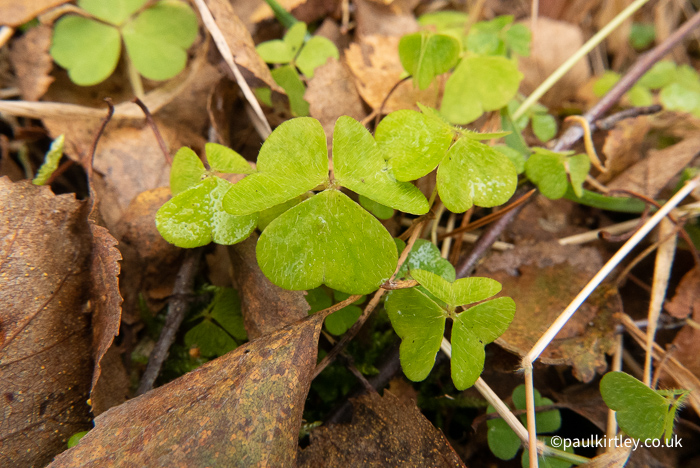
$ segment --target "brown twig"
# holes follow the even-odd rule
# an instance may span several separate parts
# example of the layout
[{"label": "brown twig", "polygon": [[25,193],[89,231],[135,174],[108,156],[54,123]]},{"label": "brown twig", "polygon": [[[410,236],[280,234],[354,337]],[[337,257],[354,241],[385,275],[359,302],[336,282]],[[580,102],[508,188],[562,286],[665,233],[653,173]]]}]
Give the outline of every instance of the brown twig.
[{"label": "brown twig", "polygon": [[108,106],[108,114],[104,117],[92,143],[87,158],[82,162],[87,175],[90,199],[90,207],[89,211],[91,214],[95,204],[96,196],[92,181],[93,181],[93,167],[96,150],[99,141],[107,125],[113,116],[115,109],[110,98],[103,99]]},{"label": "brown twig", "polygon": [[[487,252],[509,224],[520,212],[527,203],[521,203],[494,222],[478,239],[470,252],[462,257],[456,266],[456,278],[462,278],[469,276],[473,271],[481,257]],[[527,202],[529,198],[524,201]]]},{"label": "brown twig", "polygon": [[[596,121],[618,101],[649,69],[672,49],[688,34],[700,24],[700,11],[694,15],[664,41],[653,49],[641,56],[627,72],[594,107],[584,114],[584,118],[590,122]],[[557,152],[567,150],[577,142],[583,135],[583,130],[577,126],[572,126],[558,139],[553,149]]]},{"label": "brown twig", "polygon": [[405,77],[397,82],[389,91],[385,97],[377,111],[374,124],[375,128],[377,127],[380,118],[384,108],[390,97],[401,84],[406,81],[412,78],[410,74],[409,76]]},{"label": "brown twig", "polygon": [[149,357],[148,363],[137,391],[137,395],[141,395],[151,390],[166,358],[169,350],[175,339],[178,330],[185,316],[188,304],[188,297],[192,290],[194,279],[198,269],[202,252],[202,248],[186,249],[185,257],[176,278],[172,296],[170,297],[167,317],[159,338]]},{"label": "brown twig", "polygon": [[148,124],[151,128],[158,142],[160,148],[165,158],[169,165],[172,165],[173,160],[168,150],[165,142],[147,106],[136,96],[132,101],[140,107],[144,113]]},{"label": "brown twig", "polygon": [[618,112],[603,119],[597,120],[590,124],[591,131],[600,130],[610,130],[619,122],[626,119],[646,115],[654,114],[660,112],[663,108],[659,105],[651,105],[653,106],[635,107]]}]

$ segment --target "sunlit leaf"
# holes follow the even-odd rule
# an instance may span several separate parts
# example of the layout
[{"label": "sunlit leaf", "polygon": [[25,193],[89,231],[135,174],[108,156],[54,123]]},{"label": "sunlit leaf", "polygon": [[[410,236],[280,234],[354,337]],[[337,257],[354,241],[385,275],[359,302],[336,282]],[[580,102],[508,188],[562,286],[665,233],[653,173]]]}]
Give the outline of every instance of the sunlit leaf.
[{"label": "sunlit leaf", "polygon": [[413,76],[416,83],[421,90],[426,89],[435,77],[450,70],[457,63],[461,49],[460,41],[451,35],[439,34],[424,31],[403,36],[399,43],[399,56],[404,69]]},{"label": "sunlit leaf", "polygon": [[391,208],[376,202],[375,201],[361,195],[359,195],[359,202],[361,206],[370,212],[378,218],[378,219],[385,220],[392,218],[394,214],[395,210]]},{"label": "sunlit leaf", "polygon": [[233,150],[225,146],[215,143],[207,143],[205,146],[205,152],[208,162],[213,170],[223,173],[242,174],[253,174],[255,171],[243,157]]},{"label": "sunlit leaf", "polygon": [[63,154],[64,144],[65,138],[63,134],[61,134],[52,142],[48,152],[45,154],[44,162],[39,169],[36,176],[32,182],[35,185],[43,185],[47,183],[51,176],[58,167],[59,162]]},{"label": "sunlit leaf", "polygon": [[289,99],[292,112],[295,116],[304,117],[309,115],[309,103],[304,100],[304,96],[306,88],[294,67],[290,65],[284,65],[271,71],[272,76],[276,83],[284,89]]},{"label": "sunlit leaf", "polygon": [[538,139],[543,142],[547,142],[556,136],[557,128],[556,120],[549,114],[544,113],[542,114],[537,113],[532,115],[532,128],[533,132]]},{"label": "sunlit leaf", "polygon": [[206,171],[204,165],[194,151],[187,147],[182,147],[174,156],[170,174],[170,187],[173,195],[177,195],[194,186],[200,183]]},{"label": "sunlit leaf", "polygon": [[77,2],[79,7],[88,12],[95,17],[101,20],[118,26],[124,23],[128,18],[139,10],[145,4],[147,0],[111,0],[107,2],[103,0],[80,0]]},{"label": "sunlit leaf", "polygon": [[339,310],[328,316],[324,321],[324,325],[331,334],[338,336],[344,334],[358,319],[362,313],[362,311],[358,306],[351,305]]},{"label": "sunlit leaf", "polygon": [[327,38],[319,36],[314,36],[305,43],[295,62],[296,65],[307,78],[313,78],[315,69],[320,66],[325,64],[329,58],[339,59],[339,52],[336,46]]}]

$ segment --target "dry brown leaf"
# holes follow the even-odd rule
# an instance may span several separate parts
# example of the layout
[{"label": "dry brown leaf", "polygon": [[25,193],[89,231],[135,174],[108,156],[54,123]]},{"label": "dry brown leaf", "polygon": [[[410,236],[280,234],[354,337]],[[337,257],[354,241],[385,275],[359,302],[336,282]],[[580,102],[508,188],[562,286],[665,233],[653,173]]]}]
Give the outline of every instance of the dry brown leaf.
[{"label": "dry brown leaf", "polygon": [[310,115],[320,121],[324,129],[329,145],[331,141],[336,120],[341,116],[346,115],[360,121],[366,116],[361,98],[352,80],[352,76],[343,63],[331,57],[326,64],[319,67],[315,70],[313,79],[309,80],[307,90],[304,97],[310,106]]},{"label": "dry brown leaf", "polygon": [[607,188],[614,189],[624,189],[633,191],[652,198],[657,197],[660,192],[671,180],[675,176],[691,163],[694,158],[700,153],[700,137],[696,136],[685,140],[661,150],[650,150],[648,156],[624,172],[609,183]]},{"label": "dry brown leaf", "polygon": [[[338,5],[338,0],[278,0],[278,2],[283,8],[291,13],[297,19],[308,24],[334,12]],[[259,23],[266,20],[274,20],[274,14],[272,10],[263,0],[256,2],[259,4],[249,16],[249,21],[253,23]],[[251,0],[242,0],[246,3],[251,2]]]},{"label": "dry brown leaf", "polygon": [[385,391],[383,397],[376,393],[361,396],[353,401],[354,411],[352,423],[335,425],[314,430],[311,434],[311,445],[300,452],[298,466],[308,468],[335,467],[442,467],[464,467],[464,464],[441,432],[436,429],[421,413],[414,403],[405,403],[389,392]]},{"label": "dry brown leaf", "polygon": [[303,410],[317,356],[318,337],[323,323],[323,315],[315,315],[304,321],[246,344],[220,358],[214,360],[176,380],[110,410],[95,419],[95,428],[86,435],[78,445],[58,456],[49,467],[112,466],[159,466],[195,468],[216,466],[243,467],[259,466],[280,467],[294,465]]},{"label": "dry brown leaf", "polygon": [[233,268],[233,280],[241,298],[241,305],[246,331],[251,339],[266,335],[306,317],[310,308],[301,291],[291,291],[283,289],[270,282],[260,269],[257,262],[255,251],[258,235],[254,233],[249,238],[242,242],[229,247],[229,254]]},{"label": "dry brown leaf", "polygon": [[[543,17],[537,19],[537,30],[533,36],[531,47],[531,56],[519,58],[519,70],[525,75],[519,90],[527,96],[583,45],[583,34],[580,27],[572,24]],[[587,81],[590,75],[589,65],[586,59],[582,59],[549,90],[540,101],[546,106],[558,106],[575,95],[579,87]]]},{"label": "dry brown leaf", "polygon": [[[517,305],[515,317],[509,328],[496,343],[521,356],[525,355],[602,265],[601,257],[595,249],[576,246],[562,246],[552,242],[520,247],[490,257],[477,269],[477,276],[488,276],[501,282],[504,294],[512,297]],[[573,376],[587,383],[607,368],[606,355],[612,352],[615,343],[613,314],[621,310],[620,298],[616,289],[610,286],[603,286],[593,293],[545,350],[539,360],[546,364],[564,364],[573,366]]]},{"label": "dry brown leaf", "polygon": [[356,10],[357,31],[360,37],[372,35],[391,36],[395,36],[400,37],[406,34],[410,34],[419,30],[419,26],[413,13],[413,9],[417,6],[420,0],[395,0],[389,3],[382,3],[365,0],[356,0],[354,3]]},{"label": "dry brown leaf", "polygon": [[70,0],[24,0],[20,1],[14,0],[0,0],[0,25],[7,25],[13,27],[19,26],[31,20],[43,12],[51,8],[68,2]]},{"label": "dry brown leaf", "polygon": [[[374,109],[378,109],[392,88],[399,82],[404,71],[398,56],[398,37],[392,37],[374,35],[365,37],[358,43],[353,43],[346,52],[345,59],[354,77],[356,86],[364,101]],[[439,76],[427,89],[422,91],[415,87],[412,81],[408,80],[397,87],[394,91],[384,107],[383,111],[387,113],[402,109],[417,109],[416,102],[432,107],[438,107],[438,87],[441,80]]]},{"label": "dry brown leaf", "polygon": [[207,5],[225,37],[227,43],[233,54],[236,63],[242,70],[247,82],[253,87],[266,86],[278,93],[284,95],[284,91],[275,82],[266,63],[262,59],[255,50],[255,44],[248,30],[235,13],[233,8],[228,0],[206,0]]},{"label": "dry brown leaf", "polygon": [[680,319],[685,318],[691,315],[700,318],[700,267],[696,267],[684,275],[677,288],[674,296],[665,306],[666,311],[673,316]]},{"label": "dry brown leaf", "polygon": [[0,178],[0,218],[5,220],[0,226],[0,348],[0,378],[3,396],[0,400],[0,413],[3,417],[0,427],[0,466],[44,466],[55,455],[64,449],[67,439],[74,433],[89,428],[89,408],[87,404],[92,371],[89,319],[86,309],[90,282],[90,255],[91,235],[87,220],[87,204],[79,201],[72,195],[55,196],[48,187],[37,187],[27,181],[12,183],[6,178]]},{"label": "dry brown leaf", "polygon": [[581,468],[623,468],[627,463],[633,448],[632,446],[628,447],[621,445],[593,458],[588,462],[578,466]]},{"label": "dry brown leaf", "polygon": [[602,173],[597,177],[599,181],[605,183],[611,180],[639,161],[642,156],[641,152],[643,143],[651,127],[650,121],[648,116],[641,116],[631,119],[625,119],[617,123],[613,129],[607,134],[602,151],[606,158],[605,163],[609,170],[605,173]]},{"label": "dry brown leaf", "polygon": [[[102,361],[119,332],[121,321],[121,310],[122,298],[120,294],[118,277],[120,272],[120,266],[119,262],[122,258],[120,253],[116,246],[118,242],[107,229],[90,221],[90,227],[93,237],[90,273],[92,286],[91,290],[92,320],[92,344],[94,364],[94,370],[92,378],[91,395],[93,413],[97,415],[117,404],[121,404],[126,398],[126,392],[121,395],[103,392],[111,390],[111,385],[105,383],[99,387],[104,391],[95,392],[101,378],[108,382],[119,374],[102,373]],[[112,373],[120,362],[115,360],[112,364]]]},{"label": "dry brown leaf", "polygon": [[45,94],[54,79],[50,75],[53,65],[53,60],[49,54],[51,42],[52,29],[44,24],[28,30],[24,35],[13,42],[10,55],[11,61],[17,77],[17,82],[22,98],[29,101],[36,101]]}]

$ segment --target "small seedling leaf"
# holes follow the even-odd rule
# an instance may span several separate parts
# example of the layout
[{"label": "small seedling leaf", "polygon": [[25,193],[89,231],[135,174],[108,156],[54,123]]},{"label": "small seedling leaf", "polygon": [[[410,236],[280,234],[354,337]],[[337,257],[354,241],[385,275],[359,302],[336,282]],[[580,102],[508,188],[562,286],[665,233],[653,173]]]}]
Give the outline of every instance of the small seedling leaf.
[{"label": "small seedling leaf", "polygon": [[205,152],[208,162],[212,169],[220,173],[243,174],[253,174],[255,171],[243,157],[233,150],[223,145],[208,142],[205,146]]},{"label": "small seedling leaf", "polygon": [[121,38],[118,30],[112,26],[79,16],[67,15],[58,20],[55,25],[50,53],[54,60],[61,66],[67,69],[70,79],[75,83],[81,86],[90,86],[101,82],[113,73],[117,65],[121,50]]},{"label": "small seedling leaf", "polygon": [[522,153],[515,149],[505,145],[497,145],[490,147],[493,149],[506,156],[511,162],[514,166],[516,170],[517,174],[522,174],[525,170],[525,164],[526,160]]},{"label": "small seedling leaf", "polygon": [[309,39],[302,49],[295,61],[296,65],[307,78],[313,78],[315,69],[320,66],[325,64],[329,58],[339,59],[339,52],[336,46],[326,37],[316,36]]},{"label": "small seedling leaf", "polygon": [[551,199],[559,199],[565,195],[568,184],[566,170],[564,163],[565,155],[546,150],[539,148],[535,148],[534,152],[527,161],[525,165],[526,174],[531,181],[536,184],[542,194]]},{"label": "small seedling leaf", "polygon": [[58,167],[59,162],[63,154],[65,136],[62,134],[57,137],[52,143],[48,151],[45,156],[44,162],[39,169],[36,176],[32,182],[35,185],[43,185],[47,183],[51,176]]},{"label": "small seedling leaf", "polygon": [[427,200],[420,190],[410,183],[397,181],[389,172],[386,161],[381,155],[380,148],[372,136],[362,124],[348,116],[342,116],[337,120],[333,136],[333,158],[335,177],[337,182],[355,192],[384,205],[406,212],[419,215],[427,213],[429,208]]},{"label": "small seedling leaf", "polygon": [[[396,276],[398,278],[406,278],[411,271],[424,270],[439,276],[451,283],[455,282],[456,275],[455,270],[451,263],[442,257],[440,251],[436,245],[425,239],[417,239],[406,260],[399,270]],[[404,241],[400,241],[399,252],[405,247]]]},{"label": "small seedling leaf", "polygon": [[[538,434],[556,432],[561,426],[561,415],[559,409],[554,409],[549,411],[538,411],[536,414],[536,425]],[[512,398],[516,409],[521,410],[526,410],[526,392],[525,385],[522,384],[515,388],[512,394]],[[539,391],[534,389],[534,397],[535,407],[539,407],[552,405],[553,401],[548,398],[542,397]],[[520,419],[525,425],[527,422],[527,415],[521,415]]]},{"label": "small seedling leaf", "polygon": [[285,212],[266,227],[257,244],[257,257],[261,270],[272,282],[285,289],[306,290],[325,284],[331,288],[351,294],[366,294],[375,290],[392,275],[397,264],[398,254],[392,238],[378,220],[339,191],[328,189],[308,199]]},{"label": "small seedling leaf", "polygon": [[507,47],[515,53],[524,57],[528,57],[530,55],[531,31],[524,24],[515,24],[506,30],[505,35],[505,42]]},{"label": "small seedling leaf", "polygon": [[567,158],[568,170],[572,187],[576,196],[581,197],[583,194],[583,185],[590,170],[590,165],[591,165],[589,157],[585,154],[579,154]]},{"label": "small seedling leaf", "polygon": [[658,439],[664,434],[665,424],[670,404],[669,400],[630,375],[623,372],[609,372],[601,379],[600,386],[601,395],[607,406],[616,412],[616,419],[621,429],[631,437],[639,439]]},{"label": "small seedling leaf", "polygon": [[198,25],[197,16],[187,4],[176,0],[162,0],[152,7],[145,10],[121,29],[125,45],[131,61],[140,74],[149,79],[156,80],[166,80],[172,78],[183,70],[187,61],[187,49],[192,45],[198,34]]},{"label": "small seedling leaf", "polygon": [[295,68],[291,65],[284,65],[271,71],[272,76],[276,83],[282,87],[289,98],[290,106],[293,115],[300,117],[305,117],[309,115],[309,103],[304,98],[306,88]]},{"label": "small seedling leaf", "polygon": [[400,361],[405,374],[411,381],[422,381],[427,377],[434,365],[436,355],[440,348],[445,326],[446,314],[444,310],[427,296],[416,288],[392,291],[387,296],[385,306],[393,327],[402,341],[400,347]]},{"label": "small seedling leaf", "polygon": [[165,240],[180,247],[191,248],[205,245],[212,241],[225,245],[235,244],[247,238],[255,228],[257,221],[257,214],[251,214],[243,216],[233,216],[224,211],[222,205],[222,200],[231,184],[221,178],[213,176],[205,179],[175,196],[161,207],[156,214],[156,227]]},{"label": "small seedling leaf", "polygon": [[77,445],[82,438],[86,435],[87,435],[88,431],[82,431],[74,434],[68,439],[67,446],[69,449]]},{"label": "small seedling leaf", "polygon": [[515,96],[523,76],[518,70],[514,62],[503,57],[467,57],[461,61],[446,83],[441,109],[442,114],[452,123],[461,125],[469,123],[475,120],[485,112],[502,108]]},{"label": "small seedling leaf", "polygon": [[237,291],[232,288],[222,288],[219,293],[215,296],[214,303],[211,312],[211,318],[227,332],[237,340],[242,341],[247,340],[247,332],[244,325],[240,301]]},{"label": "small seedling leaf", "polygon": [[274,130],[262,146],[257,161],[257,172],[248,176],[233,186],[224,198],[224,207],[230,214],[243,215],[258,212],[280,204],[303,194],[328,181],[328,160],[325,134],[319,122],[315,119],[302,117],[286,121]]},{"label": "small seedling leaf", "polygon": [[449,210],[457,213],[466,211],[474,205],[485,207],[493,207],[504,203],[514,194],[517,184],[517,171],[508,158],[490,147],[477,141],[466,138],[461,138],[451,147],[438,169],[437,176],[438,191],[443,202]]},{"label": "small seedling leaf", "polygon": [[277,39],[263,42],[256,46],[256,51],[266,63],[275,64],[286,64],[291,62],[294,58],[294,53],[285,41]]},{"label": "small seedling leaf", "polygon": [[100,20],[107,22],[118,26],[122,24],[145,4],[147,0],[113,0],[106,2],[103,0],[78,0],[78,6]]},{"label": "small seedling leaf", "polygon": [[309,314],[310,315],[325,309],[331,307],[333,303],[332,299],[323,287],[319,287],[307,291],[305,298],[310,307]]},{"label": "small seedling leaf", "polygon": [[362,313],[362,310],[358,307],[354,305],[350,305],[335,312],[327,317],[324,322],[326,329],[333,335],[339,336],[345,333],[358,319]]},{"label": "small seedling leaf", "polygon": [[557,129],[557,123],[553,116],[545,113],[541,114],[537,113],[532,116],[532,128],[533,132],[538,139],[543,142],[547,142],[556,136]]},{"label": "small seedling leaf", "polygon": [[375,137],[383,156],[388,162],[388,167],[396,179],[400,181],[408,181],[417,179],[424,176],[436,168],[439,163],[444,157],[452,141],[454,132],[449,125],[438,118],[411,110],[400,110],[391,113],[380,122],[376,129]]},{"label": "small seedling leaf", "polygon": [[410,270],[411,276],[423,286],[431,293],[451,307],[478,302],[489,298],[500,292],[501,286],[499,282],[489,278],[477,277],[462,278],[453,282],[449,282],[437,275],[429,271],[421,270]]},{"label": "small seedling leaf", "polygon": [[399,56],[404,69],[413,76],[416,83],[421,90],[427,89],[435,77],[448,71],[457,64],[461,50],[460,41],[451,35],[437,34],[424,31],[403,36],[399,43]]},{"label": "small seedling leaf", "polygon": [[200,183],[206,172],[204,165],[194,151],[187,147],[182,147],[174,156],[170,174],[170,187],[173,195],[177,195],[194,186]]},{"label": "small seedling leaf", "polygon": [[307,27],[305,23],[301,21],[298,21],[291,26],[286,33],[283,39],[285,43],[289,47],[292,57],[296,56],[299,51],[304,43],[305,38],[307,33]]},{"label": "small seedling leaf", "polygon": [[209,319],[205,319],[192,328],[185,334],[184,339],[185,345],[189,348],[195,347],[199,349],[200,353],[203,357],[210,358],[221,356],[236,348],[238,345],[234,339],[220,327],[213,323]]}]

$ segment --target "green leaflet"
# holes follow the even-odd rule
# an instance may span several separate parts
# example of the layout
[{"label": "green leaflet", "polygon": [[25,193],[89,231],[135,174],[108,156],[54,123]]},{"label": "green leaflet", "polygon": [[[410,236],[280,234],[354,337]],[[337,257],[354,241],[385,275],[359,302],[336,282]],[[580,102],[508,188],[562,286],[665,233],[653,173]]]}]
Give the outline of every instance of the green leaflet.
[{"label": "green leaflet", "polygon": [[399,43],[399,56],[404,69],[414,77],[414,81],[421,90],[428,88],[434,78],[439,75],[448,71],[458,63],[461,46],[460,41],[451,35],[433,33],[426,31],[420,32],[403,36]]},{"label": "green leaflet", "polygon": [[36,176],[32,182],[35,185],[43,185],[47,183],[51,176],[58,167],[59,162],[63,154],[64,144],[65,139],[64,134],[60,135],[52,142],[48,152],[46,153],[44,162],[39,169]]},{"label": "green leaflet", "polygon": [[330,188],[308,199],[285,212],[269,224],[260,237],[257,246],[257,255],[260,268],[271,281],[281,287],[293,290],[308,290],[324,284],[334,289],[351,294],[364,294],[374,291],[393,274],[398,258],[397,250],[392,238],[379,221],[339,191]]}]

